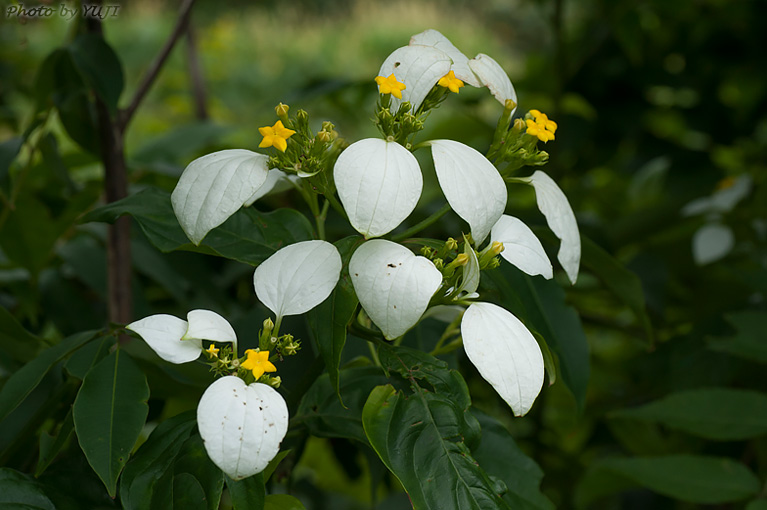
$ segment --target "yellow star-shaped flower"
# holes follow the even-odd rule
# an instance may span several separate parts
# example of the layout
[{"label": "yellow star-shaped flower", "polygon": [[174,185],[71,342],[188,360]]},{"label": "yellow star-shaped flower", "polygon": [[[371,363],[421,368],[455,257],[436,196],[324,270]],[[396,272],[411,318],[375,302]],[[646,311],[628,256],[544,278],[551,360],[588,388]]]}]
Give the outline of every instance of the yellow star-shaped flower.
[{"label": "yellow star-shaped flower", "polygon": [[218,355],[219,349],[215,347],[215,345],[211,343],[208,349],[206,349],[206,352],[213,357],[217,357]]},{"label": "yellow star-shaped flower", "polygon": [[259,132],[264,138],[258,146],[262,148],[273,146],[284,153],[287,147],[287,139],[291,137],[296,131],[284,127],[283,122],[279,120],[272,126],[260,127]]},{"label": "yellow star-shaped flower", "polygon": [[524,119],[527,126],[526,133],[532,136],[536,136],[540,140],[544,142],[555,139],[555,133],[557,129],[557,124],[553,121],[549,119],[547,115],[537,110],[534,109],[529,112],[533,119]]},{"label": "yellow star-shaped flower", "polygon": [[558,126],[555,122],[550,120],[546,114],[534,109],[535,110],[529,110],[535,120],[536,123],[543,126],[547,130],[553,133],[555,133]]},{"label": "yellow star-shaped flower", "polygon": [[375,78],[375,80],[379,87],[379,92],[382,94],[391,94],[398,99],[402,99],[402,95],[401,91],[406,89],[406,85],[397,81],[396,76],[392,73],[387,77],[379,76]]},{"label": "yellow star-shaped flower", "polygon": [[266,372],[276,372],[276,368],[269,360],[269,351],[261,351],[250,349],[246,350],[247,359],[240,365],[246,369],[251,370],[255,378],[258,379]]},{"label": "yellow star-shaped flower", "polygon": [[455,93],[459,93],[459,89],[464,86],[464,82],[457,78],[453,70],[452,69],[449,73],[441,78],[440,79],[437,84],[442,87],[446,87],[451,91]]}]

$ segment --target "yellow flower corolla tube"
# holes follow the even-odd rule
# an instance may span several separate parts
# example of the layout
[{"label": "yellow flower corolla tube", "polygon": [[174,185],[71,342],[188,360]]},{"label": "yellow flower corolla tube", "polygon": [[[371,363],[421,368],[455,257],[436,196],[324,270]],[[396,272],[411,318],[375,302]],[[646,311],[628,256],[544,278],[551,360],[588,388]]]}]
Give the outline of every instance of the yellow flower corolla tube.
[{"label": "yellow flower corolla tube", "polygon": [[284,127],[283,122],[279,120],[272,126],[267,126],[259,128],[259,132],[264,137],[258,147],[264,148],[273,146],[284,153],[287,147],[287,139],[291,137],[296,131]]}]

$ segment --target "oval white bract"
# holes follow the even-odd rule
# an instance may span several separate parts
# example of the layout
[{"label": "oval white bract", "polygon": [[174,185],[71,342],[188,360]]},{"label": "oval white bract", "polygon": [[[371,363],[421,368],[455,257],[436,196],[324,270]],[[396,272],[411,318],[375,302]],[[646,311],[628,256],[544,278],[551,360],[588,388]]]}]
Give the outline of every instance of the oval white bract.
[{"label": "oval white bract", "polygon": [[542,387],[544,378],[544,366],[542,353],[534,337],[521,321],[508,311],[496,305],[488,303],[474,303],[465,312],[462,321],[461,330],[465,352],[482,377],[489,382],[512,409],[516,416],[522,416],[528,412]]},{"label": "oval white bract", "polygon": [[171,196],[172,206],[180,225],[189,238],[195,245],[199,245],[209,231],[221,224],[244,205],[265,182],[268,172],[268,156],[241,149],[233,149],[216,152],[199,158],[191,162],[183,172]]},{"label": "oval white bract", "polygon": [[439,288],[442,282],[442,275],[430,260],[413,254],[410,250],[394,242],[375,239],[362,244],[352,255],[349,266],[349,271],[355,291],[363,308],[371,319],[381,330],[386,338],[390,340],[401,336],[416,324],[426,309],[431,298]]},{"label": "oval white bract", "polygon": [[342,263],[340,255],[335,246],[325,241],[314,240],[296,243],[280,249],[257,267],[254,274],[254,289],[259,300],[279,317],[302,314],[312,309],[326,299],[331,293],[339,280]]},{"label": "oval white bract", "polygon": [[553,268],[540,242],[529,227],[517,218],[504,214],[493,227],[491,233],[491,242],[501,242],[504,246],[504,250],[500,253],[501,257],[518,268],[531,276],[542,275],[547,279],[553,278]]},{"label": "oval white bract", "polygon": [[354,143],[340,154],[334,168],[334,178],[340,199],[353,227],[367,238],[378,237],[391,231],[409,216],[416,206],[422,191],[423,183],[420,168],[416,159],[409,151],[396,142],[390,142],[380,139],[366,139]]},{"label": "oval white bract", "polygon": [[190,339],[182,340],[188,329],[187,321],[165,314],[157,314],[141,319],[130,324],[125,328],[137,333],[159,357],[166,361],[176,364],[184,363],[196,360],[202,351],[200,339]]},{"label": "oval white bract", "polygon": [[234,480],[242,479],[261,472],[277,454],[288,427],[288,409],[283,397],[275,390],[268,385],[257,383],[246,385],[239,377],[227,376],[219,379],[209,386],[200,400],[197,410],[198,427],[206,450],[211,460],[225,473]]},{"label": "oval white bract", "polygon": [[407,101],[411,102],[411,111],[415,112],[437,82],[451,70],[451,58],[444,52],[432,47],[416,45],[398,48],[384,61],[379,71],[379,76],[389,77],[393,73],[399,82],[405,84],[406,88],[402,92],[402,99],[391,97],[391,112],[396,112],[402,102]]}]

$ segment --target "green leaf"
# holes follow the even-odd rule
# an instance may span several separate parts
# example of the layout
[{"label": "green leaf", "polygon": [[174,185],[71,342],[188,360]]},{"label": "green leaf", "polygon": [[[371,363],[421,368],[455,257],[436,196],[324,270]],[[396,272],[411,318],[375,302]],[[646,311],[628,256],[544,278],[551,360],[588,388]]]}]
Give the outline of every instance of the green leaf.
[{"label": "green leaf", "polygon": [[574,396],[579,410],[583,409],[590,373],[589,348],[577,311],[566,304],[564,292],[556,282],[538,277],[530,277],[508,264],[502,264],[497,270],[482,272],[482,283],[500,294],[502,305],[516,316],[530,329],[542,335],[559,360],[559,365],[562,380]]},{"label": "green leaf", "polygon": [[230,128],[207,121],[202,121],[178,126],[166,133],[151,138],[145,143],[138,147],[131,155],[131,160],[177,178],[181,173],[184,167],[176,167],[181,161],[190,160],[203,149],[220,138],[224,134],[230,130]]},{"label": "green leaf", "polygon": [[158,490],[162,492],[166,487],[159,487],[159,482],[172,466],[175,459],[196,427],[195,412],[189,411],[162,422],[151,434],[147,440],[137,451],[125,467],[120,483],[120,498],[123,508],[130,510],[141,509],[152,510],[151,504],[153,496]]},{"label": "green leaf", "polygon": [[767,500],[765,499],[756,499],[758,500],[751,501],[745,508],[745,510],[767,510]]},{"label": "green leaf", "polygon": [[594,274],[608,290],[621,300],[632,310],[642,326],[649,344],[653,345],[653,331],[649,316],[646,310],[644,292],[640,280],[637,275],[627,269],[610,254],[588,238],[581,236],[582,246],[582,255],[581,260],[582,266]]},{"label": "green leaf", "polygon": [[230,496],[232,502],[233,510],[249,510],[263,508],[265,504],[265,487],[262,473],[237,481],[233,480],[227,476],[225,476],[226,483]]},{"label": "green leaf", "polygon": [[745,465],[727,458],[690,455],[673,455],[669,456],[641,458],[615,458],[604,460],[593,465],[580,482],[576,492],[576,503],[578,508],[586,508],[599,498],[616,493],[634,486],[642,486],[660,494],[687,502],[712,505],[740,501],[757,495],[761,487],[759,480]]},{"label": "green leaf", "polygon": [[54,505],[44,492],[42,485],[27,475],[10,468],[2,467],[0,470],[0,507],[10,509],[45,510],[57,510]]},{"label": "green leaf", "polygon": [[40,201],[33,194],[22,194],[17,199],[15,209],[9,214],[1,232],[0,243],[8,258],[20,266],[26,268],[35,276],[46,266],[53,252],[54,246],[61,232],[57,227],[51,216],[47,205]]},{"label": "green leaf", "polygon": [[88,372],[78,393],[73,410],[75,427],[80,445],[91,466],[105,485],[111,497],[115,497],[117,480],[125,465],[145,423],[148,411],[149,390],[145,376],[127,354],[118,349]]},{"label": "green leaf", "polygon": [[268,495],[265,500],[264,510],[305,510],[304,506],[298,499],[293,496],[284,494],[276,494],[274,495]]},{"label": "green leaf", "polygon": [[512,508],[520,510],[554,510],[554,504],[541,493],[539,487],[544,474],[539,466],[519,449],[511,435],[499,421],[480,411],[473,409],[472,413],[478,420],[481,426],[482,434],[478,447],[471,449],[474,457],[489,475],[497,477],[503,481],[508,490],[502,497]]},{"label": "green leaf", "polygon": [[[185,443],[183,449],[176,457],[174,463],[174,505],[180,508],[179,502],[178,481],[179,477],[185,478],[189,476],[196,480],[202,492],[203,499],[206,504],[202,507],[208,510],[218,510],[224,483],[224,474],[210,459],[205,450],[202,439],[199,434],[193,434]],[[191,485],[190,481],[184,481],[183,484]]]},{"label": "green leaf", "polygon": [[92,342],[78,350],[68,359],[65,365],[65,370],[72,376],[78,379],[83,380],[90,369],[107,356],[110,350],[115,343],[115,337],[108,336]]},{"label": "green leaf", "polygon": [[19,362],[27,362],[33,359],[41,344],[41,340],[36,336],[26,330],[5,307],[0,307],[0,349],[6,355]]},{"label": "green leaf", "polygon": [[73,351],[77,349],[92,339],[97,335],[98,331],[89,331],[70,336],[57,345],[44,351],[36,358],[21,368],[10,377],[0,391],[0,421],[18,406],[37,386],[52,367]]},{"label": "green leaf", "polygon": [[737,329],[737,333],[733,338],[712,340],[708,342],[708,347],[713,350],[739,356],[752,361],[767,363],[767,344],[764,340],[764,333],[767,329],[767,312],[743,311],[726,315],[725,318]]},{"label": "green leaf", "polygon": [[368,396],[374,387],[389,382],[379,367],[356,367],[341,370],[343,376],[339,389],[345,408],[337,396],[334,386],[330,381],[328,373],[321,375],[312,385],[301,400],[296,415],[292,418],[292,422],[302,422],[307,425],[311,434],[320,437],[342,437],[355,439],[363,443],[368,443],[362,425],[362,410]]},{"label": "green leaf", "polygon": [[69,46],[68,50],[74,64],[84,80],[106,104],[110,114],[114,117],[117,111],[117,104],[123,89],[124,81],[122,66],[114,50],[106,43],[101,35],[88,33],[79,35]]},{"label": "green leaf", "polygon": [[23,144],[24,140],[22,137],[15,137],[0,143],[0,183],[2,183],[8,176],[11,165],[16,158]]},{"label": "green leaf", "polygon": [[74,425],[71,407],[61,424],[61,425],[55,438],[44,431],[40,437],[40,443],[38,463],[35,473],[35,477],[39,477],[47,468],[64,446],[74,430]]},{"label": "green leaf", "polygon": [[335,243],[342,257],[343,266],[341,276],[336,288],[328,298],[308,313],[307,317],[311,328],[318,345],[318,349],[325,363],[331,382],[340,401],[341,398],[339,383],[339,368],[342,352],[347,338],[347,328],[352,319],[357,306],[358,300],[348,273],[348,263],[354,249],[363,239],[358,236],[350,236]]},{"label": "green leaf", "polygon": [[402,392],[398,392],[390,385],[376,387],[371,393],[363,410],[363,425],[370,443],[386,466],[399,480],[407,492],[414,507],[419,510],[473,510],[512,509],[497,492],[503,490],[502,484],[495,483],[471,456],[471,452],[463,441],[465,422],[462,415],[466,409],[460,409],[452,399],[414,386],[414,394],[406,397]]},{"label": "green leaf", "polygon": [[713,388],[673,393],[661,399],[634,409],[624,409],[611,414],[616,417],[660,423],[670,428],[680,430],[706,439],[726,441],[744,440],[767,434],[767,395],[754,391],[718,388]]},{"label": "green leaf", "polygon": [[206,495],[198,479],[187,473],[182,473],[173,476],[173,509],[180,510],[204,510],[209,507],[206,504]]},{"label": "green leaf", "polygon": [[199,246],[192,245],[179,225],[172,208],[169,194],[156,188],[148,188],[140,192],[92,211],[83,217],[82,223],[94,221],[113,223],[119,217],[125,214],[133,216],[152,244],[163,252],[182,250],[217,255],[253,265],[257,265],[283,246],[312,238],[312,226],[302,214],[293,209],[280,209],[267,213],[261,213],[251,208],[241,209],[220,226],[211,231]]}]

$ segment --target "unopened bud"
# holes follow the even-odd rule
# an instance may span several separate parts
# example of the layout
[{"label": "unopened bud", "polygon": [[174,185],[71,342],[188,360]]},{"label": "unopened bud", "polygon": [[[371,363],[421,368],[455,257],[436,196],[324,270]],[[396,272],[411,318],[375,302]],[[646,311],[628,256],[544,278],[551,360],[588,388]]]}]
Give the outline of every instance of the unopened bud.
[{"label": "unopened bud", "polygon": [[281,384],[281,378],[280,376],[276,376],[274,377],[270,377],[268,381],[269,385],[275,388],[279,388]]},{"label": "unopened bud", "polygon": [[297,111],[296,117],[299,122],[304,123],[308,122],[308,114],[305,110],[301,109]]},{"label": "unopened bud", "polygon": [[488,266],[490,269],[494,269],[499,267],[500,266],[500,262],[498,258],[496,257],[492,259],[491,260]]},{"label": "unopened bud", "polygon": [[280,102],[275,108],[276,113],[278,117],[283,118],[283,117],[287,117],[289,110],[289,106]]},{"label": "unopened bud", "polygon": [[505,248],[503,244],[503,243],[496,241],[494,242],[493,242],[491,246],[491,250],[490,250],[493,256],[500,254]]},{"label": "unopened bud", "polygon": [[274,324],[270,317],[268,318],[263,321],[263,328],[265,332],[270,332],[274,329]]},{"label": "unopened bud", "polygon": [[433,260],[433,262],[436,268],[441,271],[444,267],[444,263],[443,259],[439,258],[437,258]]},{"label": "unopened bud", "polygon": [[323,121],[322,124],[322,129],[323,131],[332,132],[335,126],[329,121]]},{"label": "unopened bud", "polygon": [[446,242],[445,245],[445,249],[449,251],[457,249],[458,245],[458,243],[454,238],[450,237]]},{"label": "unopened bud", "polygon": [[318,133],[316,137],[319,142],[323,143],[327,143],[332,142],[333,138],[330,132],[325,130],[323,130]]},{"label": "unopened bud", "polygon": [[469,256],[464,253],[460,253],[462,254],[458,254],[453,262],[457,265],[463,266],[467,264],[469,261]]},{"label": "unopened bud", "polygon": [[506,99],[505,104],[504,106],[506,110],[513,110],[517,105],[518,104],[511,99]]},{"label": "unopened bud", "polygon": [[513,129],[517,131],[521,131],[525,129],[526,128],[526,124],[522,118],[516,118],[514,121],[513,125]]}]

